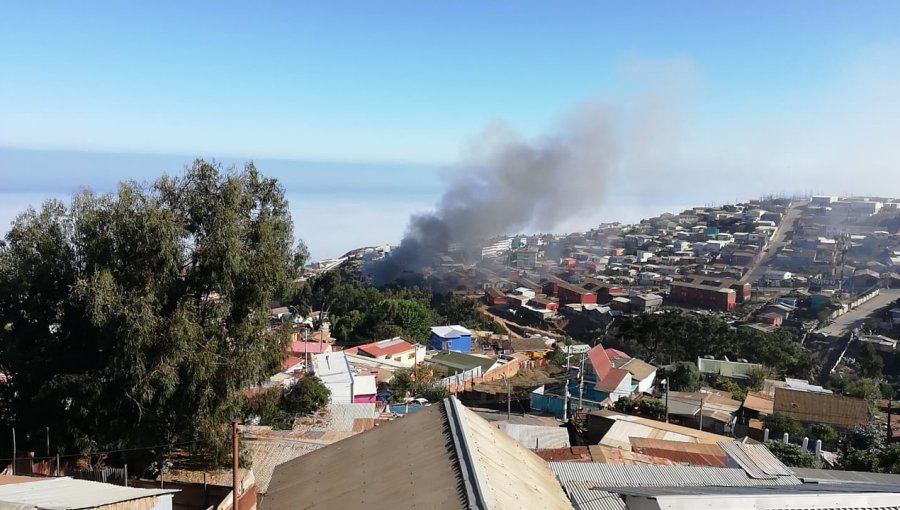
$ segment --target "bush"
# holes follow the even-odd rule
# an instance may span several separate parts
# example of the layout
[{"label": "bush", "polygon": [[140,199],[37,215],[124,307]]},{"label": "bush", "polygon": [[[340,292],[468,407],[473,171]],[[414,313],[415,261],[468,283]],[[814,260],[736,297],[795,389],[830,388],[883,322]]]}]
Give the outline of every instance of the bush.
[{"label": "bush", "polygon": [[330,392],[326,386],[315,376],[306,376],[301,379],[288,388],[282,395],[281,404],[281,408],[288,413],[292,415],[305,415],[310,414],[318,410],[327,404],[330,396]]},{"label": "bush", "polygon": [[718,377],[714,384],[715,388],[729,392],[734,400],[743,401],[746,397],[747,391],[738,384],[732,380],[724,377]]},{"label": "bush", "polygon": [[249,396],[245,397],[242,403],[242,413],[245,420],[251,417],[255,416],[259,418],[261,424],[268,424],[275,419],[280,411],[280,402],[282,392],[280,388],[270,388]]},{"label": "bush", "polygon": [[804,429],[799,420],[787,414],[779,412],[776,412],[771,415],[767,416],[764,421],[765,425],[770,431],[770,437],[781,437],[784,433],[788,433],[792,437],[803,435]]},{"label": "bush", "polygon": [[825,444],[834,445],[839,441],[839,435],[834,428],[827,424],[813,424],[810,428],[810,433],[815,439],[820,440]]},{"label": "bush", "polygon": [[821,462],[815,455],[803,450],[800,446],[776,441],[769,441],[764,444],[779,460],[789,467],[808,468],[821,468]]},{"label": "bush", "polygon": [[642,398],[638,404],[638,410],[640,415],[656,420],[661,420],[665,419],[665,405],[661,400],[650,398]]},{"label": "bush", "polygon": [[668,387],[673,391],[693,392],[698,390],[700,386],[700,373],[695,363],[682,361],[674,364],[672,372],[667,375]]}]

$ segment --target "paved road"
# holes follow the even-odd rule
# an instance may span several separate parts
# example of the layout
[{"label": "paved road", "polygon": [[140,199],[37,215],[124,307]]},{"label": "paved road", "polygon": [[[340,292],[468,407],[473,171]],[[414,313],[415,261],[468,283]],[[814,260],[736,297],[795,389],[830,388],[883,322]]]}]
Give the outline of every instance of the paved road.
[{"label": "paved road", "polygon": [[863,325],[868,317],[874,312],[880,308],[884,307],[900,298],[900,289],[880,289],[880,294],[857,308],[840,316],[833,322],[824,328],[816,331],[816,333],[839,338],[849,333],[854,329]]},{"label": "paved road", "polygon": [[833,370],[847,349],[851,339],[851,331],[862,326],[872,313],[896,300],[900,295],[900,289],[880,289],[880,294],[857,308],[840,316],[827,326],[815,332],[827,336],[830,342],[830,346],[817,381],[823,385],[827,384]]},{"label": "paved road", "polygon": [[809,201],[795,201],[790,206],[783,217],[778,230],[770,241],[766,251],[756,266],[751,268],[741,280],[741,283],[754,283],[762,279],[768,270],[769,264],[776,254],[784,247],[788,244],[785,240],[786,235],[794,230],[797,220],[801,215],[803,211],[802,207],[806,205]]}]

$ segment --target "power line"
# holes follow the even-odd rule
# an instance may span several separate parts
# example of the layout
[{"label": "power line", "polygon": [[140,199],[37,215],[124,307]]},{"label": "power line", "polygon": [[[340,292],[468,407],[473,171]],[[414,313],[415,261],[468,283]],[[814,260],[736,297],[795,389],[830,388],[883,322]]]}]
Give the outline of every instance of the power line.
[{"label": "power line", "polygon": [[[152,446],[138,447],[104,451],[92,452],[84,454],[75,454],[59,455],[58,458],[71,458],[82,457],[92,455],[101,455],[134,451],[139,451],[150,450],[158,448],[180,446],[192,444],[196,443],[196,441],[186,441],[186,442],[167,444],[163,444]],[[28,459],[39,460],[55,460],[58,456],[42,457],[28,457]],[[15,459],[10,458],[0,458],[0,462],[10,462]],[[14,460],[21,460],[25,458],[20,457]]]}]

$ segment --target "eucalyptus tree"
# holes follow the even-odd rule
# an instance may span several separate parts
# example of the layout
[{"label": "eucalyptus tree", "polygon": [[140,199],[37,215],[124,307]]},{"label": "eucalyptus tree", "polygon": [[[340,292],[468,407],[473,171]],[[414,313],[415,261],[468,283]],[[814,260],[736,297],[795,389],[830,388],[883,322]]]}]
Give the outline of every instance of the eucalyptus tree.
[{"label": "eucalyptus tree", "polygon": [[55,443],[86,452],[161,444],[194,443],[221,460],[226,453],[216,447],[226,437],[228,421],[238,415],[237,391],[265,380],[280,364],[286,333],[269,327],[269,303],[282,295],[303,255],[294,253],[291,220],[283,188],[273,179],[263,177],[250,163],[241,170],[228,170],[199,159],[180,176],[163,176],[152,183],[123,182],[113,193],[79,192],[68,205],[54,199],[18,215],[0,248],[0,369],[9,377],[1,392],[7,410],[2,416],[25,435],[35,437],[50,424]]}]

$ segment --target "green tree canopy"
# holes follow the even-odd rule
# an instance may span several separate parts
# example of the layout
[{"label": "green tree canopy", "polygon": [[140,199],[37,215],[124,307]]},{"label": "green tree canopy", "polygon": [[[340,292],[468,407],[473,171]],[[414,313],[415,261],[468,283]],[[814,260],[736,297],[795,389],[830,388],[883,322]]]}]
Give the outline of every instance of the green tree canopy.
[{"label": "green tree canopy", "polygon": [[688,392],[697,391],[700,386],[700,373],[695,363],[687,361],[681,361],[674,364],[671,372],[667,374],[666,378],[668,381],[669,388],[673,391],[684,391]]},{"label": "green tree canopy", "polygon": [[799,446],[778,441],[769,441],[764,444],[777,458],[787,466],[801,468],[821,468],[821,463],[815,455],[804,450]]},{"label": "green tree canopy", "polygon": [[770,431],[770,437],[779,438],[786,432],[792,437],[798,436],[804,434],[804,429],[799,420],[787,414],[779,412],[776,412],[765,417],[764,421],[765,425]]},{"label": "green tree canopy", "polygon": [[416,301],[405,299],[385,299],[370,310],[364,320],[375,339],[388,338],[395,336],[403,336],[410,340],[423,343],[429,338],[432,316],[428,307]]},{"label": "green tree canopy", "polygon": [[662,313],[643,314],[618,320],[617,341],[623,349],[638,358],[660,365],[686,360],[693,360],[706,355],[713,355],[718,358],[744,359],[770,367],[789,376],[807,379],[813,376],[817,371],[819,363],[817,358],[810,354],[784,329],[774,333],[765,333],[746,328],[733,328],[720,317],[695,315],[678,310],[668,310]]},{"label": "green tree canopy", "polygon": [[328,402],[330,395],[329,389],[316,376],[307,376],[302,378],[289,387],[285,391],[282,397],[281,406],[284,410],[292,415],[306,415],[314,412],[325,406]]},{"label": "green tree canopy", "polygon": [[884,362],[882,358],[877,352],[871,343],[864,343],[859,354],[856,359],[859,366],[860,373],[864,378],[880,379],[882,375],[882,371],[884,367]]},{"label": "green tree canopy", "polygon": [[292,223],[282,187],[275,180],[262,177],[251,163],[241,171],[222,171],[219,166],[198,159],[182,176],[161,178],[151,184],[122,183],[116,192],[100,195],[85,191],[76,195],[69,206],[58,201],[47,201],[40,211],[29,209],[17,217],[0,248],[0,325],[0,369],[10,376],[5,395],[9,419],[23,437],[41,437],[45,425],[51,425],[56,445],[104,450],[144,445],[199,442],[222,459],[225,449],[215,450],[227,435],[228,421],[240,413],[235,390],[262,382],[279,366],[285,334],[268,329],[269,301],[281,297],[292,273]]}]

